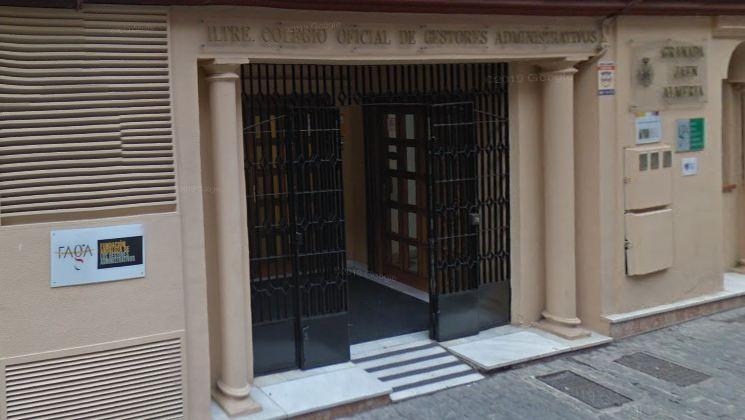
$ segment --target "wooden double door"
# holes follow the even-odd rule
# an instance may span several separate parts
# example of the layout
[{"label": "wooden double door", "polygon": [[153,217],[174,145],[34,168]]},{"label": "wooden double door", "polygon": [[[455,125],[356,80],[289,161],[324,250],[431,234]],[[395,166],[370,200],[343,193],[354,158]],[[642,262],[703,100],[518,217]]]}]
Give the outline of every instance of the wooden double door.
[{"label": "wooden double door", "polygon": [[368,143],[368,176],[371,181],[370,188],[371,196],[369,214],[372,221],[370,225],[374,234],[370,235],[374,242],[370,248],[375,271],[400,282],[424,291],[428,290],[429,253],[428,246],[428,210],[426,159],[426,144],[428,133],[426,106],[417,105],[378,105],[369,108],[366,126],[371,127]]}]

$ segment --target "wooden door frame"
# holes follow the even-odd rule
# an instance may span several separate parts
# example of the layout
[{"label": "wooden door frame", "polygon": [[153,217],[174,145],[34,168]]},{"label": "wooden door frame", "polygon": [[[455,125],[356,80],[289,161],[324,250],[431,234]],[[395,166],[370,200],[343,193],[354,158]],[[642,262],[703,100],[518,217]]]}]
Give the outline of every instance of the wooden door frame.
[{"label": "wooden door frame", "polygon": [[[366,180],[368,201],[367,211],[368,223],[368,254],[369,268],[376,273],[389,276],[404,283],[427,291],[429,287],[429,264],[428,227],[426,212],[423,223],[418,217],[417,239],[419,275],[405,269],[386,265],[386,240],[385,206],[381,205],[381,198],[384,194],[383,181],[386,177],[387,167],[387,151],[379,144],[385,135],[385,129],[383,116],[393,111],[398,114],[405,114],[404,109],[409,108],[416,109],[415,113],[421,116],[415,120],[415,130],[425,134],[417,136],[417,173],[422,172],[419,176],[415,176],[417,188],[417,212],[427,211],[426,164],[425,145],[427,129],[426,112],[426,105],[419,103],[377,103],[365,105],[364,111]],[[399,224],[399,233],[405,238],[409,220]],[[403,124],[397,124],[397,131],[400,139],[404,129]],[[404,252],[400,252],[401,261],[408,261],[403,257],[408,254],[408,249]],[[400,188],[399,196],[403,197],[404,191]],[[399,221],[406,218],[401,214]],[[402,207],[409,206],[401,203]],[[400,158],[399,165],[403,162]]]}]

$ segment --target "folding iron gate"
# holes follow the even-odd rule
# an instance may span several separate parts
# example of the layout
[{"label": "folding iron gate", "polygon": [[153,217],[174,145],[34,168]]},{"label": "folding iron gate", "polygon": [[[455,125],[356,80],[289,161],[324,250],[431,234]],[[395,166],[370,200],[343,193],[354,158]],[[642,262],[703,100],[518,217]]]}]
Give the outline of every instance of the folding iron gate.
[{"label": "folding iron gate", "polygon": [[347,296],[339,107],[349,105],[392,104],[422,104],[427,107],[429,120],[428,175],[430,259],[431,337],[442,340],[473,334],[485,328],[509,322],[510,303],[509,162],[507,84],[507,65],[503,63],[399,65],[344,65],[251,64],[243,67],[244,132],[248,210],[255,370],[260,373],[297,367],[306,368],[348,359]]},{"label": "folding iron gate", "polygon": [[478,152],[475,133],[474,102],[456,102],[430,105],[429,110],[428,179],[430,264],[430,302],[432,318],[431,329],[433,338],[440,341],[476,334],[479,330],[478,306],[479,270],[478,242],[480,217],[478,202],[477,165]]},{"label": "folding iron gate", "polygon": [[338,109],[322,96],[299,98],[267,98],[255,95],[245,99],[246,174],[248,198],[252,284],[252,304],[255,365],[259,373],[299,367],[305,369],[349,360],[346,269],[341,164],[341,144]]}]

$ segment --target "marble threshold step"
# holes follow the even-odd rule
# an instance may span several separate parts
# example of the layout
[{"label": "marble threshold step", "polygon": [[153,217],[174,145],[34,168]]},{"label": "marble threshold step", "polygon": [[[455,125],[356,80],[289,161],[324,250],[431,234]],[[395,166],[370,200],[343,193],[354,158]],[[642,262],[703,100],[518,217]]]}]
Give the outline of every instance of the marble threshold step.
[{"label": "marble threshold step", "polygon": [[[483,373],[508,366],[611,342],[611,338],[594,333],[588,338],[577,340],[566,340],[538,329],[509,326],[503,326],[484,331],[475,336],[439,343],[430,340],[426,331],[351,346],[351,362],[304,371],[297,370],[256,377],[251,394],[252,398],[263,407],[262,411],[251,415],[234,417],[233,420],[261,420],[293,417],[386,398],[387,402],[394,402],[485,379]],[[228,416],[213,401],[212,414],[213,420],[229,420]]]}]

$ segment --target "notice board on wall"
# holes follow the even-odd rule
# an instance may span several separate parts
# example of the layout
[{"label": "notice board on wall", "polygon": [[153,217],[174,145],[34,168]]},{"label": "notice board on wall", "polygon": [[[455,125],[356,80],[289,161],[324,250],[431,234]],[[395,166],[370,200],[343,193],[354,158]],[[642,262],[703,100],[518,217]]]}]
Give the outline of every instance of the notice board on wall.
[{"label": "notice board on wall", "polygon": [[635,144],[640,145],[660,142],[662,139],[662,120],[659,111],[651,111],[649,112],[640,112],[635,114],[635,133],[636,139]]},{"label": "notice board on wall", "polygon": [[690,152],[703,150],[705,145],[705,125],[704,118],[691,118],[689,119],[680,119],[676,121],[677,128],[676,149],[677,152]]},{"label": "notice board on wall", "polygon": [[51,231],[51,287],[69,286],[145,277],[144,245],[144,233],[142,225],[120,225],[115,226]]}]

